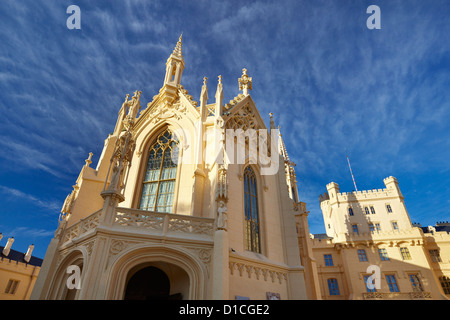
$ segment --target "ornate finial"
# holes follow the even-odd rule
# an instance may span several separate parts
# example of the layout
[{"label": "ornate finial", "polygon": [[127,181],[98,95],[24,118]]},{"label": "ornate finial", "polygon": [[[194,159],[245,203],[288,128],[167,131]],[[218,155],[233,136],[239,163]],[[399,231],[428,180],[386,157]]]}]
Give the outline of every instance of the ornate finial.
[{"label": "ornate finial", "polygon": [[203,85],[206,86],[207,82],[207,77],[204,77],[203,80]]},{"label": "ornate finial", "polygon": [[85,160],[86,164],[86,166],[89,166],[92,162],[91,160],[93,153],[91,152],[90,151],[88,159]]},{"label": "ornate finial", "polygon": [[252,78],[247,75],[247,69],[245,68],[241,71],[243,71],[243,75],[238,79],[239,83],[239,90],[243,90],[243,94],[246,95],[248,94],[248,89],[252,90]]},{"label": "ornate finial", "polygon": [[218,84],[222,84],[222,77],[220,74],[218,77]]},{"label": "ornate finial", "polygon": [[276,128],[275,125],[273,117],[273,113],[269,113],[270,119],[270,129],[274,129]]},{"label": "ornate finial", "polygon": [[126,97],[124,102],[127,102],[129,98],[129,94],[126,94]]}]

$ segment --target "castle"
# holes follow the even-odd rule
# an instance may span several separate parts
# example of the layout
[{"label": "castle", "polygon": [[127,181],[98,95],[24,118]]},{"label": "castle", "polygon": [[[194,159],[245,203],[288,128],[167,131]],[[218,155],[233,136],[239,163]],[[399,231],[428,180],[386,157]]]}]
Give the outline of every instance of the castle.
[{"label": "castle", "polygon": [[[358,299],[371,300],[399,299],[403,300],[426,299],[448,299],[450,295],[450,224],[439,223],[437,229],[433,227],[423,228],[419,225],[411,223],[397,179],[393,177],[387,177],[384,181],[386,188],[345,193],[340,192],[338,184],[332,182],[327,185],[327,192],[319,197],[325,226],[326,234],[304,235],[306,244],[302,250],[302,261],[309,266],[306,280],[309,290],[309,297],[313,299],[338,300]],[[376,278],[376,288],[373,281],[368,281],[369,277]]]}]

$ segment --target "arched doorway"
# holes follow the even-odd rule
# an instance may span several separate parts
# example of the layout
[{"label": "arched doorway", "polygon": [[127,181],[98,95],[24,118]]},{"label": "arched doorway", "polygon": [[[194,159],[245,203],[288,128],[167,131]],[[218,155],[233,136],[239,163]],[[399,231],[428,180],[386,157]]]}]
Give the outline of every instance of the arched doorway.
[{"label": "arched doorway", "polygon": [[154,266],[148,266],[138,270],[133,274],[132,274],[127,283],[124,298],[124,300],[177,300],[182,299],[182,293],[171,293],[171,284],[168,275],[160,269]]}]

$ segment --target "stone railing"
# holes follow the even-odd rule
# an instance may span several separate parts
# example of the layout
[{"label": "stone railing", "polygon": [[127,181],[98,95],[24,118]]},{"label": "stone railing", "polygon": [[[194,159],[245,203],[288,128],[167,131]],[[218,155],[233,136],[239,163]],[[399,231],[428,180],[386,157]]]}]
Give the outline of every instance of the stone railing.
[{"label": "stone railing", "polygon": [[134,228],[138,228],[157,235],[179,234],[192,235],[203,235],[211,238],[214,232],[214,224],[215,220],[211,218],[196,217],[192,216],[155,212],[125,208],[117,208],[115,217],[114,226]]},{"label": "stone railing", "polygon": [[68,242],[78,237],[92,229],[96,228],[98,226],[102,210],[98,210],[85,218],[80,220],[80,221],[69,227],[65,230],[62,243]]},{"label": "stone railing", "polygon": [[[120,207],[116,209],[114,220],[113,227],[124,227],[143,231],[147,234],[163,236],[170,235],[177,236],[179,235],[201,237],[211,240],[214,232],[214,228],[215,220],[211,218],[196,217],[192,216],[164,213],[154,212]],[[99,225],[102,210],[99,210],[69,227],[65,231],[63,237],[62,244],[65,244],[81,236]]]},{"label": "stone railing", "polygon": [[417,300],[432,299],[432,296],[430,292],[408,292],[404,293],[396,292],[383,293],[379,292],[375,292],[367,293],[367,292],[362,294],[365,300]]}]

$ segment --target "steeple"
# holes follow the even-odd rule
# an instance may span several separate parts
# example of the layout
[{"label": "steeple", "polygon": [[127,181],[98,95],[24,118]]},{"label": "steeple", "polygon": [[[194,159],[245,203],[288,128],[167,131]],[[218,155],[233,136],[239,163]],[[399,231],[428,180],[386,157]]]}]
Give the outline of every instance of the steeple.
[{"label": "steeple", "polygon": [[179,39],[172,53],[167,60],[166,65],[166,72],[163,86],[160,90],[163,94],[163,101],[169,103],[173,102],[176,97],[178,88],[180,84],[182,75],[185,65],[182,53],[182,35],[180,35]]},{"label": "steeple", "polygon": [[164,83],[164,85],[171,85],[176,87],[181,82],[181,78],[183,70],[185,65],[182,53],[182,35],[180,35],[179,39],[172,53],[169,57],[166,63],[166,73]]}]

